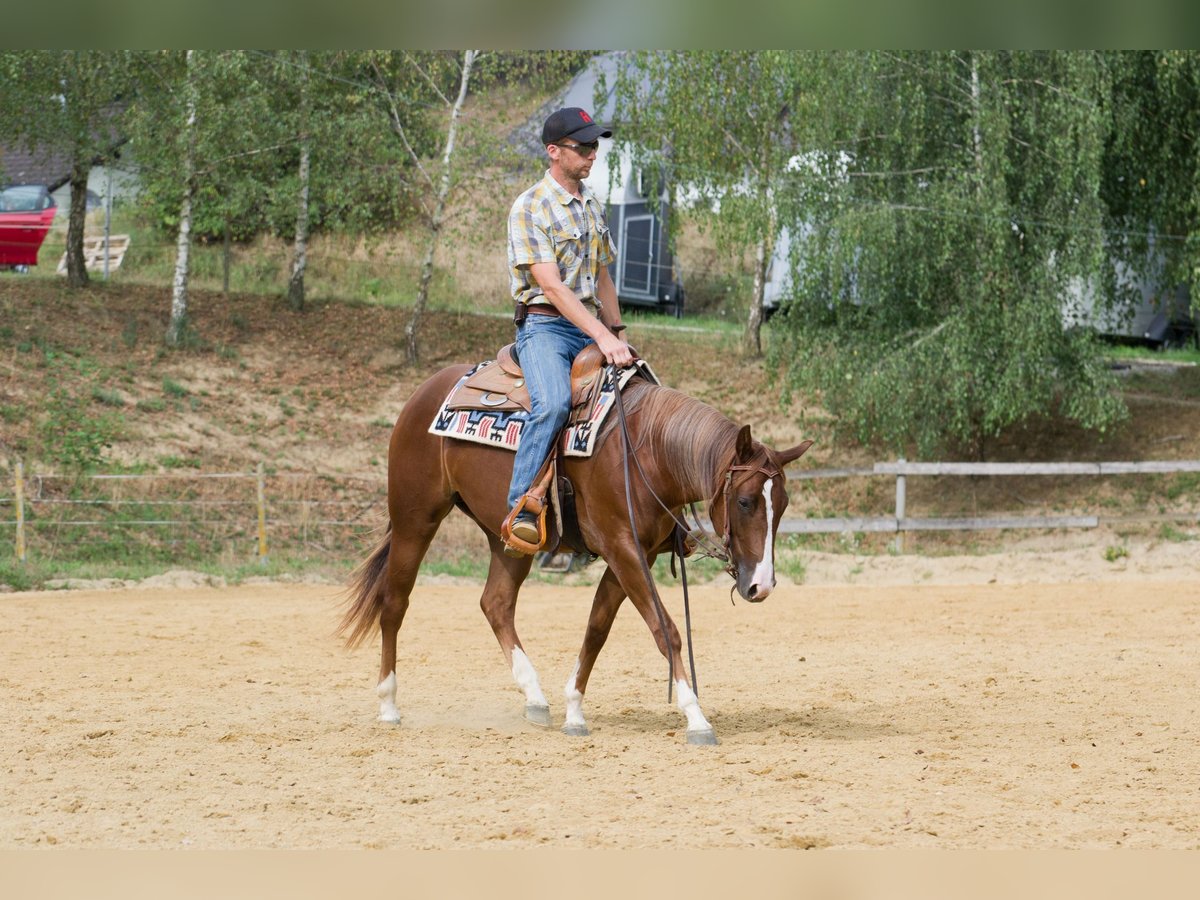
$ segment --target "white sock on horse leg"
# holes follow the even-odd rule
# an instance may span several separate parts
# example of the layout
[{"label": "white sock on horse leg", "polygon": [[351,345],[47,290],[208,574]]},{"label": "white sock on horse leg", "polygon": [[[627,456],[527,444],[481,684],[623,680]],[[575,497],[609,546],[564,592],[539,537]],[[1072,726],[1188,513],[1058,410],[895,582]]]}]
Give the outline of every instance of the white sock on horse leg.
[{"label": "white sock on horse leg", "polygon": [[565,725],[586,725],[582,711],[583,694],[576,689],[576,682],[579,671],[580,665],[578,659],[564,690],[566,701]]},{"label": "white sock on horse leg", "polygon": [[519,687],[524,691],[527,704],[533,706],[548,706],[545,696],[541,689],[539,679],[531,662],[525,653],[518,647],[514,647],[512,651],[512,674]]},{"label": "white sock on horse leg", "polygon": [[677,705],[687,718],[688,726],[688,731],[706,731],[711,730],[711,726],[702,713],[696,695],[686,681],[678,679],[675,683],[677,698]]}]

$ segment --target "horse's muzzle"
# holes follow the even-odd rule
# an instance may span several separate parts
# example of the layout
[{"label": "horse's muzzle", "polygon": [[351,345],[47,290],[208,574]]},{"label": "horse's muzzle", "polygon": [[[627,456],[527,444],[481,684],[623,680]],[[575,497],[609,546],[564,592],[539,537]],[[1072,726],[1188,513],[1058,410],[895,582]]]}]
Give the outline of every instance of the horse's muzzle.
[{"label": "horse's muzzle", "polygon": [[758,583],[755,578],[755,569],[748,571],[740,571],[736,581],[736,587],[741,597],[749,602],[762,602],[770,595],[775,585],[775,581],[773,577],[766,583]]}]

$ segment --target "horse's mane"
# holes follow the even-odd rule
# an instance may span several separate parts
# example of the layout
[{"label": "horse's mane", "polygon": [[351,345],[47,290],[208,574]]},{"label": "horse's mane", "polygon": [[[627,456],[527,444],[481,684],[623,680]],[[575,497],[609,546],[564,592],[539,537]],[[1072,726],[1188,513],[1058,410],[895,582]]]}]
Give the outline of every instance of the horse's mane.
[{"label": "horse's mane", "polygon": [[[681,484],[694,499],[708,499],[715,490],[715,477],[732,455],[739,427],[726,416],[701,401],[673,389],[636,378],[626,388],[622,397],[628,419],[638,418],[639,426],[634,432],[639,448],[648,445],[660,465],[677,475]],[[615,413],[610,415],[600,439],[605,439],[617,425]]]}]

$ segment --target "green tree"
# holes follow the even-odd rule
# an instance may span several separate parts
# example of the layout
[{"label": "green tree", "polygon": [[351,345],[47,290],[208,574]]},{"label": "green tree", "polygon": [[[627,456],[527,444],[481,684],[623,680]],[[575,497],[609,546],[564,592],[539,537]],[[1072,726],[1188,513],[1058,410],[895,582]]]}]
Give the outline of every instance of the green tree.
[{"label": "green tree", "polygon": [[440,243],[447,202],[453,185],[455,155],[462,109],[470,88],[471,74],[479,52],[475,50],[465,50],[458,68],[458,91],[448,94],[438,82],[445,81],[450,61],[445,54],[426,54],[426,59],[415,58],[411,53],[404,53],[405,65],[415,73],[447,110],[446,133],[437,175],[429,173],[412,143],[400,112],[400,101],[377,61],[374,67],[380,90],[386,93],[393,131],[409,153],[415,167],[432,196],[429,204],[423,204],[427,218],[429,235],[419,283],[410,318],[405,330],[407,360],[412,365],[419,361],[419,330],[427,304],[436,255]]},{"label": "green tree", "polygon": [[[396,143],[379,113],[380,97],[369,77],[371,53],[344,51],[195,51],[198,110],[195,133],[191,236],[199,240],[224,240],[227,278],[231,245],[265,233],[291,238],[294,252],[283,292],[294,310],[303,308],[305,274],[320,261],[308,249],[312,233],[341,229],[363,233],[393,228],[412,219],[418,204],[410,158]],[[140,199],[146,214],[167,233],[177,234],[185,184],[180,175],[186,167],[184,53],[155,54],[141,77],[142,90],[135,114],[135,145],[143,181]]]},{"label": "green tree", "polygon": [[165,340],[172,345],[178,344],[186,327],[191,246],[195,239],[249,228],[247,221],[258,221],[258,210],[263,206],[270,169],[265,160],[280,147],[270,111],[270,96],[263,86],[262,67],[244,53],[193,50],[161,52],[145,55],[138,69],[138,88],[128,114],[132,151],[142,183],[138,201],[173,239],[176,248],[170,319]]},{"label": "green tree", "polygon": [[197,119],[200,93],[198,68],[200,64],[196,51],[188,50],[185,54],[183,90],[185,119],[180,134],[183,150],[182,189],[177,240],[176,262],[173,281],[171,312],[166,338],[168,344],[174,346],[179,343],[186,321],[191,241],[192,203],[196,188],[195,158],[198,127]]},{"label": "green tree", "polygon": [[313,147],[311,125],[311,94],[309,73],[307,65],[308,54],[301,50],[298,61],[299,101],[298,105],[297,138],[299,146],[299,161],[297,173],[296,223],[291,276],[289,281],[288,296],[289,305],[296,310],[303,310],[305,298],[304,276],[307,264],[307,246],[309,234],[309,215],[311,160]]},{"label": "green tree", "polygon": [[1096,53],[918,52],[838,54],[821,87],[824,102],[837,110],[824,182],[797,184],[787,194],[783,219],[791,225],[793,294],[782,317],[773,357],[786,368],[790,385],[818,392],[841,425],[860,440],[922,455],[955,449],[983,458],[988,439],[1034,415],[1057,415],[1103,432],[1126,414],[1092,336],[1063,328],[1062,305],[1071,285],[1094,283],[1105,273],[1104,207],[1100,195],[1110,81],[1105,65]]},{"label": "green tree", "polygon": [[780,197],[784,184],[797,178],[788,165],[796,154],[815,145],[822,121],[811,86],[822,61],[813,54],[776,51],[703,51],[678,53],[640,52],[627,55],[619,68],[615,87],[615,139],[618,148],[630,154],[636,166],[656,176],[652,191],[666,182],[684,187],[691,196],[690,213],[714,228],[719,241],[735,259],[753,253],[754,275],[743,349],[750,355],[760,355],[765,279],[780,226]]},{"label": "green tree", "polygon": [[[530,96],[558,86],[569,73],[587,61],[587,52],[506,52],[399,51],[367,54],[366,68],[373,90],[373,103],[407,165],[400,170],[405,193],[412,198],[418,219],[427,231],[426,250],[415,291],[413,310],[405,330],[406,356],[414,364],[420,356],[419,331],[430,297],[430,287],[447,229],[448,210],[461,186],[475,179],[495,180],[499,171],[521,167],[527,162],[496,133],[502,113],[481,102],[467,111],[468,94],[486,96],[489,91],[503,92],[510,105],[519,110]],[[492,191],[492,209],[486,200],[472,210],[476,218],[505,215],[514,197]],[[478,240],[477,232],[460,235],[464,240]]]},{"label": "green tree", "polygon": [[[1132,272],[1153,277],[1165,287],[1183,283],[1189,287],[1194,313],[1200,316],[1200,54],[1195,51],[1163,50],[1109,52],[1103,58],[1111,76],[1111,125],[1105,150],[1102,190],[1106,208],[1109,253]],[[1138,298],[1114,289],[1108,299],[1119,309]]]},{"label": "green tree", "polygon": [[61,153],[69,159],[71,200],[67,238],[67,276],[70,287],[83,287],[89,282],[83,251],[88,176],[93,167],[111,162],[125,140],[123,117],[132,83],[132,68],[137,55],[122,51],[60,50],[56,51],[7,51],[0,55],[0,130],[8,141],[17,142],[34,151]]}]

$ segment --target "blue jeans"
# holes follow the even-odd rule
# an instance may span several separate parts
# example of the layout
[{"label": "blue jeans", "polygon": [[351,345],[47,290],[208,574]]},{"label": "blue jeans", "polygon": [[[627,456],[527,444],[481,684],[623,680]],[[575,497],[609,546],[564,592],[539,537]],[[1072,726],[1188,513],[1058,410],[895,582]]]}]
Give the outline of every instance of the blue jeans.
[{"label": "blue jeans", "polygon": [[592,339],[565,318],[530,314],[517,332],[517,351],[531,400],[531,413],[526,416],[515,461],[507,499],[510,510],[529,488],[550,451],[558,434],[564,425],[570,409],[570,368],[575,358]]}]

